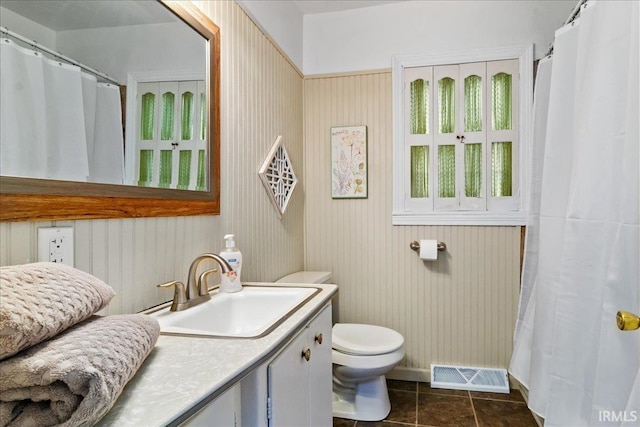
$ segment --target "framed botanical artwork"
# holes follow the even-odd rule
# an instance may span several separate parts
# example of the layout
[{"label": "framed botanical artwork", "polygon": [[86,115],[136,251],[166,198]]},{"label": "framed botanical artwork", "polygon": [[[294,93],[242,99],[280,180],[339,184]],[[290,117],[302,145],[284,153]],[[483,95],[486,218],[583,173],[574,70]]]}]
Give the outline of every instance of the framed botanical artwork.
[{"label": "framed botanical artwork", "polygon": [[347,126],[343,127],[331,127],[331,192],[332,198],[367,198],[368,194],[367,149],[367,126]]}]

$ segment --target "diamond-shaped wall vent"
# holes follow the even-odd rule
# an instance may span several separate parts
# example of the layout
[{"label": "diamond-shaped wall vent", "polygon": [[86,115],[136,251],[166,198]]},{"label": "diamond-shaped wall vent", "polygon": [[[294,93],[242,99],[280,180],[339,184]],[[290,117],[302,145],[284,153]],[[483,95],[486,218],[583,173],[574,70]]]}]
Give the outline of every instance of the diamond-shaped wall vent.
[{"label": "diamond-shaped wall vent", "polygon": [[283,217],[294,189],[297,183],[297,179],[287,152],[282,139],[282,135],[278,136],[258,173],[261,180],[277,213],[279,219]]}]

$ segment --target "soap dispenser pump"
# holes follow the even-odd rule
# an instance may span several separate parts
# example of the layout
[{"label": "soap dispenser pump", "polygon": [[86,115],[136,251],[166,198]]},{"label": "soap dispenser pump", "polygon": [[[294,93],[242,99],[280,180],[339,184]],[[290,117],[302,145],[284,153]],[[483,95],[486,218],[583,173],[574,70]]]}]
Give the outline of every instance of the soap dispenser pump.
[{"label": "soap dispenser pump", "polygon": [[227,273],[222,273],[221,276],[220,292],[229,292],[227,293],[242,291],[241,277],[242,259],[242,254],[235,246],[234,234],[228,234],[224,236],[226,249],[220,252],[220,256],[226,260],[234,271]]}]

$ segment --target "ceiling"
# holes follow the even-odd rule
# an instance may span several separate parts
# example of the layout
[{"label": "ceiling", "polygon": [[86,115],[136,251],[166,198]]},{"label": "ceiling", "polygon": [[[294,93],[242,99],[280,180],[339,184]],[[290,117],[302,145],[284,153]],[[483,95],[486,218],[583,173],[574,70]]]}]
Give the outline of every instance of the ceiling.
[{"label": "ceiling", "polygon": [[55,31],[75,30],[91,28],[110,27],[159,23],[177,22],[178,18],[164,7],[158,7],[157,1],[153,0],[51,0],[1,0],[1,6]]},{"label": "ceiling", "polygon": [[[75,30],[88,28],[146,24],[153,23],[171,22],[177,20],[173,15],[162,8],[157,8],[157,0],[93,0],[89,2],[85,0],[2,0],[2,6],[56,31]],[[335,12],[399,2],[408,0],[293,0],[292,2],[304,15]],[[267,2],[272,0],[259,0]]]},{"label": "ceiling", "polygon": [[[304,15],[342,11],[346,10],[376,6],[384,4],[395,3],[408,0],[294,0],[293,2],[301,10]],[[261,0],[265,2],[270,0]]]}]

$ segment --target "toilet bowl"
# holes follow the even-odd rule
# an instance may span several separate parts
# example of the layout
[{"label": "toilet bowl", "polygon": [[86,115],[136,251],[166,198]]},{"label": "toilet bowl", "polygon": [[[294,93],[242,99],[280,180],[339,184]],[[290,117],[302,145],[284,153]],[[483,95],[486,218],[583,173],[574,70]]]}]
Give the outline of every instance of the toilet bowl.
[{"label": "toilet bowl", "polygon": [[332,354],[334,387],[333,392],[333,415],[337,417],[365,421],[378,421],[383,419],[389,414],[391,407],[387,390],[385,374],[398,364],[404,356],[404,339],[399,333],[391,329],[379,326],[360,324],[345,324],[339,323],[334,325],[332,332],[333,347]]},{"label": "toilet bowl", "polygon": [[[385,374],[398,364],[404,356],[404,339],[401,334],[389,328],[373,325],[346,323],[336,323],[332,329],[333,396],[333,416],[337,417],[363,421],[378,421],[383,419],[389,414],[391,407],[387,390]],[[297,272],[279,279],[277,283],[326,283],[331,279],[331,272]]]}]

